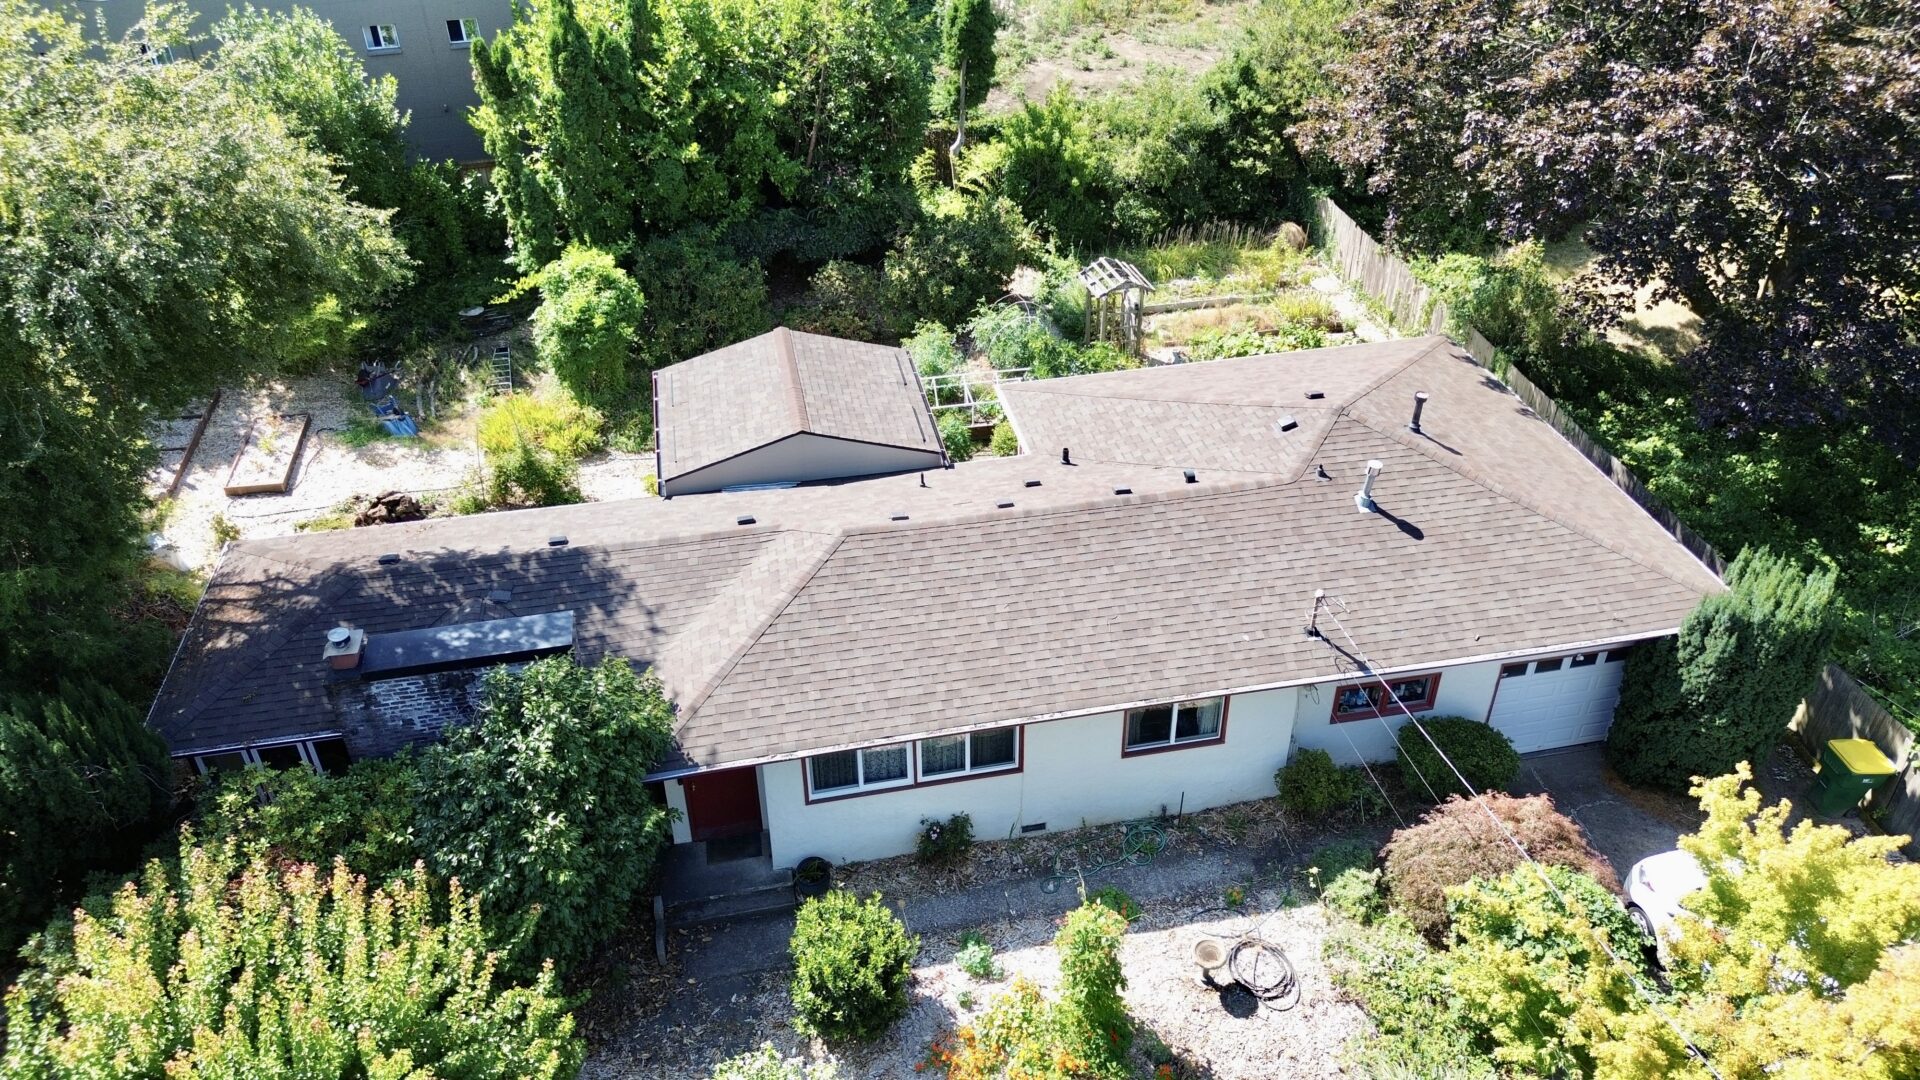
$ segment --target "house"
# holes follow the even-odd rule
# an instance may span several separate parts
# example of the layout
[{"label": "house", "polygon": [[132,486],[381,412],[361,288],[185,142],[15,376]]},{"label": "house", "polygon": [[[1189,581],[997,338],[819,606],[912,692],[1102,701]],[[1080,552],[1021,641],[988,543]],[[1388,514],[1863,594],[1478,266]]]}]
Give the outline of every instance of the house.
[{"label": "house", "polygon": [[[395,80],[397,109],[410,118],[404,134],[410,150],[418,157],[478,164],[488,159],[479,135],[468,122],[468,112],[479,103],[469,52],[473,41],[483,37],[490,39],[513,23],[513,7],[507,0],[440,0],[432,3],[373,0],[261,0],[252,6],[274,13],[305,7],[328,22],[373,78],[391,76]],[[145,17],[145,0],[68,0],[90,29],[98,17],[109,39],[117,40]],[[234,4],[221,0],[190,0],[184,7],[196,16],[190,29],[201,37],[166,51],[163,55],[184,58],[218,46],[207,34]]]},{"label": "house", "polygon": [[[1602,739],[1618,695],[1623,656],[1639,642],[1669,634],[1718,578],[1501,384],[1446,338],[1433,337],[1005,385],[1001,396],[1024,453],[887,476],[524,511],[241,542],[219,563],[151,717],[178,757],[201,768],[248,762],[332,764],[430,738],[471,711],[477,671],[562,649],[588,661],[615,654],[657,671],[677,705],[676,750],[651,775],[683,817],[677,842],[763,838],[777,867],[817,854],[839,862],[910,851],[920,819],[967,811],[984,838],[1202,808],[1271,795],[1274,771],[1299,748],[1321,748],[1345,763],[1390,758],[1403,712],[1483,718],[1529,751]],[[778,413],[800,383],[759,358],[756,377],[719,383],[743,415],[774,417],[738,445],[765,446],[767,432],[811,427]],[[891,393],[837,404],[889,413],[843,422],[899,425]],[[673,444],[681,401],[662,408],[662,444]]]}]

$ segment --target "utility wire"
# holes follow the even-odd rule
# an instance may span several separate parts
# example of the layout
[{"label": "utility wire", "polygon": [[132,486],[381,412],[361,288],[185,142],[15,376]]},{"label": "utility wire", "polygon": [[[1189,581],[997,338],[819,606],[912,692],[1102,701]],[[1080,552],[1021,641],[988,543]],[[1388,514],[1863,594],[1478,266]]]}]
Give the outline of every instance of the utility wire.
[{"label": "utility wire", "polygon": [[[1544,867],[1496,814],[1413,713],[1396,696],[1385,678],[1378,673],[1369,659],[1331,608],[1323,609],[1342,634],[1365,673],[1379,683],[1384,697],[1400,710],[1459,781],[1462,787],[1532,868],[1570,917],[1575,914],[1565,896],[1546,873]],[[1643,986],[1639,978],[1630,974],[1628,981],[1655,1014],[1661,1018],[1716,1080],[1724,1080],[1705,1053]],[[1631,971],[1632,967],[1619,957],[1603,933],[1595,933],[1595,939],[1611,960]],[[1382,715],[1377,717],[1393,736],[1397,746],[1401,745],[1397,735]]]}]

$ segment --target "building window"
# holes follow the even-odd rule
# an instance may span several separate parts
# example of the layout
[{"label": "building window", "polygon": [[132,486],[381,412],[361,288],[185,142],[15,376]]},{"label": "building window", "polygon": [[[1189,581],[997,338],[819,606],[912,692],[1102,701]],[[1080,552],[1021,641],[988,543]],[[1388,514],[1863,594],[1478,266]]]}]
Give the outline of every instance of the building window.
[{"label": "building window", "polygon": [[901,786],[912,782],[908,744],[835,752],[807,758],[810,791],[815,795],[843,795]]},{"label": "building window", "polygon": [[997,730],[919,740],[919,775],[922,780],[948,779],[967,775],[1013,768],[1018,764],[1018,747],[1017,728],[1006,728]]},{"label": "building window", "polygon": [[366,46],[369,51],[392,51],[400,48],[400,41],[395,28],[392,24],[374,24],[363,27]]},{"label": "building window", "polygon": [[1547,673],[1561,670],[1565,662],[1565,658],[1556,657],[1551,659],[1537,661],[1534,666],[1535,674]]},{"label": "building window", "polygon": [[477,36],[477,21],[473,19],[448,19],[446,23],[450,44],[456,47],[467,47]]},{"label": "building window", "polygon": [[172,49],[166,46],[158,46],[145,42],[138,42],[137,47],[140,58],[145,62],[154,65],[158,65],[170,62],[174,59]]},{"label": "building window", "polygon": [[[1335,689],[1332,721],[1336,723],[1402,714],[1403,709],[1408,712],[1430,711],[1436,700],[1440,676],[1437,672],[1410,676],[1389,677],[1384,682],[1376,680],[1339,686]],[[1523,665],[1521,672],[1502,671],[1502,678],[1525,672]]]},{"label": "building window", "polygon": [[1189,744],[1213,742],[1221,739],[1223,728],[1224,698],[1211,698],[1130,710],[1126,713],[1123,753],[1148,752]]},{"label": "building window", "polygon": [[333,775],[340,775],[347,770],[349,759],[344,738],[333,737],[295,742],[249,747],[194,756],[193,762],[198,772],[202,774],[256,767],[287,769],[302,766]]}]

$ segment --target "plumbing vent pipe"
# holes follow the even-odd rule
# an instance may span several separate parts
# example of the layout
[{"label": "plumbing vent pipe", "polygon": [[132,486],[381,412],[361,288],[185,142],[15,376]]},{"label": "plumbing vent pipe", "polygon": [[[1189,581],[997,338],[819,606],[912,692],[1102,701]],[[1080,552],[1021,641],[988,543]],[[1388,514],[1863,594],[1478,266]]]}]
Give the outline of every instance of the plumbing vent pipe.
[{"label": "plumbing vent pipe", "polygon": [[1421,417],[1423,410],[1430,396],[1427,392],[1422,391],[1414,393],[1414,404],[1412,418],[1407,430],[1415,434],[1422,434]]},{"label": "plumbing vent pipe", "polygon": [[1365,475],[1362,488],[1355,496],[1356,507],[1362,512],[1373,512],[1376,508],[1372,495],[1373,484],[1383,468],[1383,463],[1375,458],[1367,462]]}]

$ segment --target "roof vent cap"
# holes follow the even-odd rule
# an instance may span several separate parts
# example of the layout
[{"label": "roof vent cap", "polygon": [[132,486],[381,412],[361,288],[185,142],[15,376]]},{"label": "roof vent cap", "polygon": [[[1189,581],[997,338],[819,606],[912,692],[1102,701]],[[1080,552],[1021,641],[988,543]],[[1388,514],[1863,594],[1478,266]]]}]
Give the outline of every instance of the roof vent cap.
[{"label": "roof vent cap", "polygon": [[1028,488],[1036,488],[1042,486],[1042,481],[1035,479],[1031,479],[1024,482],[1024,486]]},{"label": "roof vent cap", "polygon": [[1116,487],[1113,493],[1117,496],[1132,495],[1134,490],[1130,487]]},{"label": "roof vent cap", "polygon": [[549,535],[547,542],[548,547],[557,547],[566,546],[569,542],[567,536],[559,534]]},{"label": "roof vent cap", "polygon": [[756,524],[756,518],[751,515],[743,515],[736,518],[736,524],[740,526],[747,526]]},{"label": "roof vent cap", "polygon": [[397,553],[390,552],[378,555],[377,562],[382,565],[388,565],[400,562],[400,555]]},{"label": "roof vent cap", "polygon": [[1000,509],[1007,509],[1011,508],[1015,505],[1014,502],[1009,500],[1010,501],[1001,501],[996,503],[996,507]]},{"label": "roof vent cap", "polygon": [[1323,391],[1314,390],[1306,393],[1306,398],[1310,400],[1319,400],[1324,399],[1326,395]]},{"label": "roof vent cap", "polygon": [[1354,495],[1357,509],[1364,513],[1374,512],[1377,508],[1372,495],[1373,484],[1383,468],[1383,463],[1377,459],[1371,459],[1367,463],[1362,489]]},{"label": "roof vent cap", "polygon": [[1282,433],[1292,431],[1298,427],[1298,420],[1291,414],[1283,414],[1278,420],[1276,425],[1277,430]]},{"label": "roof vent cap", "polygon": [[351,639],[352,633],[351,628],[344,626],[339,626],[328,631],[326,637],[328,644],[337,646],[346,644]]},{"label": "roof vent cap", "polygon": [[1191,469],[1187,469],[1183,471],[1184,482],[1190,484],[1197,483],[1197,476],[1195,471]]},{"label": "roof vent cap", "polygon": [[366,639],[364,631],[343,625],[330,629],[327,633],[322,658],[331,669],[338,671],[352,670],[359,667]]},{"label": "roof vent cap", "polygon": [[1427,392],[1422,391],[1414,393],[1414,406],[1411,420],[1408,426],[1408,430],[1416,435],[1423,434],[1421,426],[1421,418],[1422,412],[1430,397]]}]

